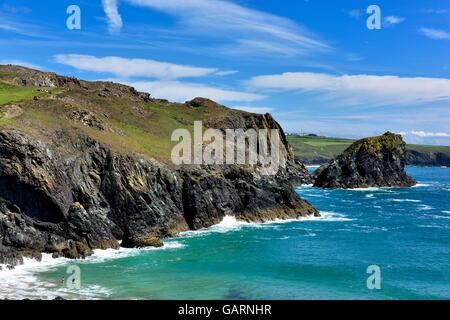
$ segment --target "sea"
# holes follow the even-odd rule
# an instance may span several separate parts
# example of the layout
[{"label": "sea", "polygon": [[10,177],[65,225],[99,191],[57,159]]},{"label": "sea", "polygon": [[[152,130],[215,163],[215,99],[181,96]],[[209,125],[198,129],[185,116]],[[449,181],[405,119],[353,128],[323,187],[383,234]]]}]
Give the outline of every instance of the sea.
[{"label": "sea", "polygon": [[[414,188],[373,188],[349,190],[327,190],[306,186],[296,188],[297,192],[319,209],[322,217],[259,224],[239,222],[228,216],[219,224],[204,230],[183,233],[178,237],[165,240],[162,248],[103,250],[96,250],[94,255],[84,260],[54,259],[45,254],[41,262],[27,259],[24,264],[12,270],[3,269],[0,273],[0,298],[17,299],[52,299],[58,296],[68,299],[272,299],[450,299],[450,168],[428,167],[407,167],[407,172],[419,182]],[[79,289],[68,283],[75,265]]]}]

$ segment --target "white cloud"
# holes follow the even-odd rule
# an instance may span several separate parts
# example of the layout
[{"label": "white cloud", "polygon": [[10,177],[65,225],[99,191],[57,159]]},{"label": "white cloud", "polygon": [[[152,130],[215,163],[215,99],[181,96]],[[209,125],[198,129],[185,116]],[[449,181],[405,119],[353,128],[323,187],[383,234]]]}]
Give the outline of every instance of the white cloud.
[{"label": "white cloud", "polygon": [[274,111],[274,109],[273,108],[265,107],[258,107],[240,106],[235,106],[231,108],[235,109],[240,110],[252,113],[256,113],[261,114],[270,113]]},{"label": "white cloud", "polygon": [[328,50],[332,48],[318,39],[294,22],[288,19],[241,6],[233,2],[220,0],[124,0],[130,4],[145,7],[166,13],[176,17],[180,24],[179,32],[186,32],[192,35],[207,37],[213,36],[219,38],[224,42],[230,42],[234,44],[236,50],[231,50],[227,52],[239,53],[239,51],[246,51],[250,48],[254,48],[257,43],[259,52],[270,52],[271,48],[285,47],[288,52],[295,50],[300,54],[307,52]]},{"label": "white cloud", "polygon": [[428,28],[421,28],[419,31],[423,34],[429,38],[436,40],[450,40],[450,32],[444,31],[444,30]]},{"label": "white cloud", "polygon": [[264,99],[265,96],[257,94],[230,90],[209,86],[202,84],[184,82],[174,81],[137,81],[133,82],[117,80],[118,79],[112,79],[112,81],[123,83],[134,87],[138,90],[148,92],[155,97],[162,98],[177,102],[184,102],[192,99],[196,97],[201,97],[208,98],[215,101],[222,102],[238,101],[249,102]]},{"label": "white cloud", "polygon": [[400,132],[398,133],[405,136],[407,135],[411,135],[416,136],[422,138],[434,138],[438,137],[443,138],[450,138],[450,134],[442,132],[434,132],[416,131],[409,131],[405,132]]},{"label": "white cloud", "polygon": [[5,24],[0,24],[0,30],[10,31],[13,32],[17,33],[21,33],[21,30],[18,28],[14,26]]},{"label": "white cloud", "polygon": [[439,14],[437,15],[445,14],[449,14],[450,12],[450,10],[448,9],[429,9],[425,10],[426,13],[433,14]]},{"label": "white cloud", "polygon": [[32,12],[32,9],[29,7],[16,6],[7,4],[3,4],[2,8],[3,10],[3,11],[14,14],[28,14]]},{"label": "white cloud", "polygon": [[108,25],[110,34],[111,33],[116,33],[120,31],[123,25],[123,23],[120,15],[118,11],[118,7],[117,0],[102,0],[104,11],[108,19]]},{"label": "white cloud", "polygon": [[349,10],[348,15],[351,17],[357,20],[359,20],[360,19],[362,14],[361,10],[357,9],[354,9],[350,11]]},{"label": "white cloud", "polygon": [[368,106],[395,105],[403,105],[444,100],[450,100],[450,79],[438,78],[386,76],[366,75],[346,75],[338,76],[329,74],[315,73],[300,72],[296,73],[287,73],[272,75],[257,76],[247,81],[248,85],[255,88],[291,91],[299,91],[305,93],[321,94],[322,98],[332,99],[336,103],[349,106],[355,106],[359,105]]},{"label": "white cloud", "polygon": [[396,16],[386,16],[384,19],[385,23],[389,25],[394,25],[399,24],[405,21],[405,18]]},{"label": "white cloud", "polygon": [[220,76],[224,76],[233,75],[239,73],[239,71],[235,70],[226,70],[222,71],[219,71],[215,73],[215,75]]},{"label": "white cloud", "polygon": [[73,67],[79,70],[95,72],[111,73],[120,78],[137,77],[144,77],[162,79],[171,79],[206,76],[217,72],[217,69],[211,68],[202,68],[184,65],[175,64],[146,59],[134,59],[111,56],[107,57],[98,57],[87,55],[70,54],[66,55],[61,54],[55,56],[56,62]]}]

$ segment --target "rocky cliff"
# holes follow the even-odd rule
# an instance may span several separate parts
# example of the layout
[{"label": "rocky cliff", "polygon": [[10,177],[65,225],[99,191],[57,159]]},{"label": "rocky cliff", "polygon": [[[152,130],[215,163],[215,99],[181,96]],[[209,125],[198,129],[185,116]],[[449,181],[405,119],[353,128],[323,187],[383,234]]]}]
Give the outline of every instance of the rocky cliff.
[{"label": "rocky cliff", "polygon": [[354,143],[340,155],[326,164],[320,167],[315,173],[315,180],[314,185],[318,187],[329,188],[354,188],[377,187],[406,187],[413,186],[416,182],[406,174],[404,169],[406,162],[407,153],[406,146],[401,136],[388,132],[383,135],[378,137],[365,138]]},{"label": "rocky cliff", "polygon": [[420,166],[445,166],[450,167],[450,154],[443,152],[421,152],[414,150],[409,150],[407,158],[407,164],[411,165]]},{"label": "rocky cliff", "polygon": [[[296,194],[291,185],[292,181],[307,182],[312,180],[303,165],[294,162],[292,151],[281,130],[280,136],[288,158],[287,167],[274,176],[263,176],[254,167],[233,165],[219,166],[175,166],[169,161],[171,132],[178,127],[189,127],[193,120],[203,120],[207,127],[230,128],[281,128],[270,115],[258,115],[232,110],[206,99],[196,99],[185,104],[176,104],[153,98],[130,87],[117,84],[100,82],[93,83],[13,66],[0,67],[0,82],[5,92],[14,91],[14,95],[2,97],[1,111],[0,126],[0,264],[19,264],[25,255],[39,258],[42,252],[73,258],[85,257],[97,248],[116,248],[120,239],[124,247],[161,246],[163,237],[173,236],[182,231],[204,228],[220,222],[228,214],[242,220],[261,222],[277,218],[296,218],[309,215],[318,215],[317,210]],[[10,117],[4,116],[12,109],[21,111]]]}]

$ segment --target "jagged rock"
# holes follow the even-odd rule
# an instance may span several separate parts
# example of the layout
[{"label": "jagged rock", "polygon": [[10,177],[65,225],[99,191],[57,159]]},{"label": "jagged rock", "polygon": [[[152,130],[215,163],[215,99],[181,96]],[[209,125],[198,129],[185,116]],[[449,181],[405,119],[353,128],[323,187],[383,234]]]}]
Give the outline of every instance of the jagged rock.
[{"label": "jagged rock", "polygon": [[388,132],[381,136],[363,139],[354,143],[340,155],[318,169],[315,174],[315,180],[314,185],[318,187],[329,188],[354,188],[377,187],[407,187],[412,186],[417,182],[405,173],[405,168],[407,152],[405,143],[400,135]]},{"label": "jagged rock", "polygon": [[47,252],[71,258],[82,258],[92,253],[92,249],[117,247],[117,240],[123,240],[123,246],[161,246],[161,238],[174,235],[181,231],[208,227],[221,221],[225,215],[234,215],[245,220],[264,221],[275,218],[294,218],[318,213],[315,209],[297,196],[286,177],[267,177],[259,175],[249,168],[229,167],[210,167],[186,168],[175,171],[156,161],[128,155],[117,154],[88,137],[73,138],[63,132],[55,132],[54,140],[50,146],[15,130],[2,130],[0,134],[0,195],[6,199],[0,207],[0,262],[16,265],[22,262],[21,257]]},{"label": "jagged rock", "polygon": [[[82,258],[92,254],[94,249],[117,248],[119,239],[126,247],[161,246],[163,238],[175,235],[183,231],[200,229],[218,223],[228,214],[243,220],[260,222],[278,218],[293,218],[318,214],[317,210],[297,195],[290,182],[291,178],[306,181],[311,178],[303,165],[294,162],[292,151],[279,124],[269,115],[257,115],[231,110],[210,100],[198,98],[193,104],[199,107],[206,105],[223,110],[223,114],[212,117],[205,122],[207,127],[215,125],[217,129],[232,128],[279,129],[282,145],[289,164],[275,176],[263,176],[256,167],[247,166],[187,166],[175,167],[171,163],[155,160],[147,155],[114,147],[115,141],[111,144],[99,142],[98,137],[107,132],[96,132],[95,137],[87,136],[67,125],[52,122],[52,126],[47,126],[44,120],[35,131],[25,129],[22,122],[0,127],[0,263],[14,265],[22,263],[24,257],[39,257],[43,251],[57,257]],[[60,114],[67,123],[67,112],[75,111],[76,119],[94,127],[99,127],[93,119],[99,119],[97,111],[102,103],[108,103],[109,99],[130,104],[127,111],[145,107],[151,96],[137,92],[134,88],[117,84],[98,82],[93,83],[17,67],[6,67],[16,75],[11,81],[18,84],[48,87],[58,86],[62,92],[22,107],[35,108],[43,112],[52,106],[56,109],[52,116]],[[145,120],[145,114],[139,114],[139,118],[133,118],[136,127]],[[88,115],[77,113],[81,105]],[[104,94],[108,99],[99,97],[98,93]],[[186,110],[182,104],[175,107]]]},{"label": "jagged rock", "polygon": [[75,121],[81,122],[83,125],[99,130],[104,131],[105,129],[105,125],[99,120],[97,118],[92,112],[81,110],[74,110],[69,114],[69,118]]},{"label": "jagged rock", "polygon": [[424,166],[445,166],[450,167],[450,155],[442,152],[420,152],[413,150],[409,150],[408,153],[407,162],[409,165]]},{"label": "jagged rock", "polygon": [[3,106],[3,115],[6,119],[10,119],[15,118],[21,115],[24,111],[20,106],[13,104],[11,105],[9,105]]}]

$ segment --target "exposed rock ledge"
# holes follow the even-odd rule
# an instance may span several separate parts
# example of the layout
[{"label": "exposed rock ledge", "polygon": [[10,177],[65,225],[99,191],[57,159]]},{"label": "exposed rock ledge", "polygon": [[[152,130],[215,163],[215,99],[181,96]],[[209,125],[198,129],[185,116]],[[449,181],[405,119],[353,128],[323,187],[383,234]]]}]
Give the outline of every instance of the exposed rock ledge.
[{"label": "exposed rock ledge", "polygon": [[406,145],[401,136],[388,132],[383,135],[378,137],[365,138],[354,143],[340,155],[318,169],[315,174],[315,186],[326,188],[354,188],[377,187],[409,187],[415,185],[416,181],[407,175],[404,169],[405,167],[407,154]]},{"label": "exposed rock ledge", "polygon": [[162,238],[175,235],[182,231],[199,229],[219,223],[225,215],[233,215],[242,220],[259,222],[280,218],[297,218],[309,215],[318,215],[316,209],[298,196],[292,188],[287,174],[270,177],[260,176],[257,171],[235,166],[211,167],[189,167],[175,169],[154,160],[136,155],[125,155],[116,153],[91,138],[84,136],[73,136],[61,129],[56,130],[50,141],[40,141],[17,129],[5,129],[0,132],[0,264],[16,265],[22,262],[23,256],[39,258],[42,252],[73,258],[89,256],[95,248],[116,248],[119,239],[126,247],[145,246],[160,246]]}]

